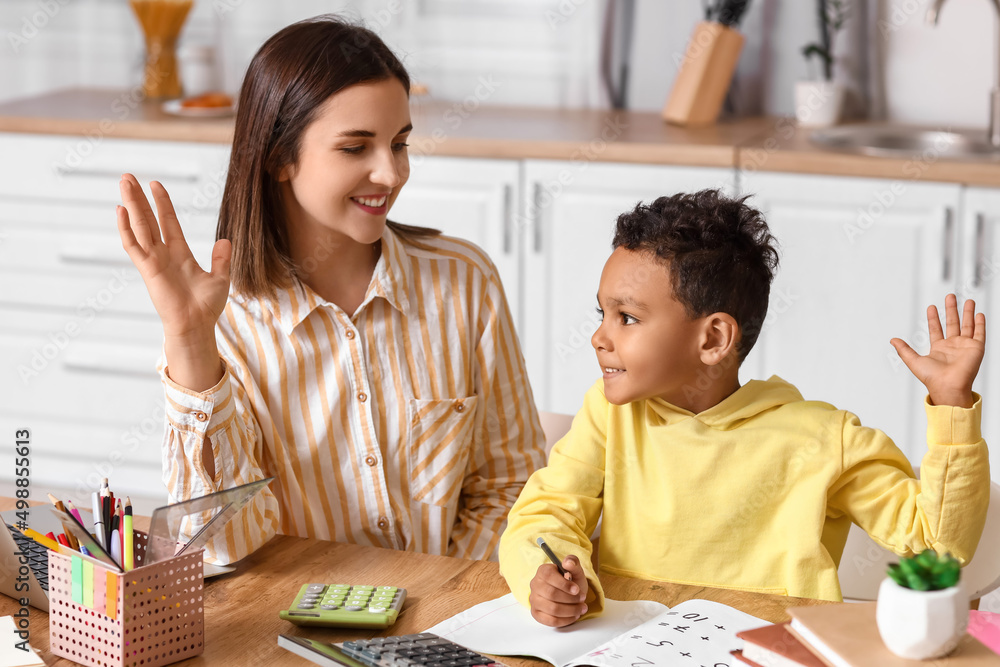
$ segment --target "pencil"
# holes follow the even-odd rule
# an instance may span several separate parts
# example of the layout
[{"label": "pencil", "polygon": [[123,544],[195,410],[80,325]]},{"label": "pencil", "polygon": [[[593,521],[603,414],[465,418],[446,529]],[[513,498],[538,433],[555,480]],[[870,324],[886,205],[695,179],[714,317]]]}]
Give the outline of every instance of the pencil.
[{"label": "pencil", "polygon": [[[84,526],[79,512],[70,500],[65,501],[65,507],[62,509],[70,514],[73,519],[79,524],[81,528],[84,528],[84,532],[88,532]],[[71,548],[79,550],[80,546],[79,541],[71,531],[67,533],[67,538],[69,539]],[[56,508],[60,508],[58,504]]]},{"label": "pencil", "polygon": [[[67,541],[66,545],[75,550],[79,550],[79,542],[70,530],[66,529],[66,526],[64,525],[65,534],[64,535]],[[63,502],[50,493],[46,495],[58,511],[64,512],[68,511]]]},{"label": "pencil", "polygon": [[54,539],[50,539],[47,537],[30,528],[24,528],[21,532],[26,536],[41,544],[50,550],[59,551],[59,544]]},{"label": "pencil", "polygon": [[70,499],[65,502],[65,505],[71,515],[78,521],[81,526],[84,526],[83,521],[78,509],[77,509]]},{"label": "pencil", "polygon": [[565,576],[567,572],[561,564],[560,560],[556,556],[551,549],[546,543],[542,537],[538,537],[536,542],[541,547],[543,551],[553,564],[555,564],[561,576]]}]

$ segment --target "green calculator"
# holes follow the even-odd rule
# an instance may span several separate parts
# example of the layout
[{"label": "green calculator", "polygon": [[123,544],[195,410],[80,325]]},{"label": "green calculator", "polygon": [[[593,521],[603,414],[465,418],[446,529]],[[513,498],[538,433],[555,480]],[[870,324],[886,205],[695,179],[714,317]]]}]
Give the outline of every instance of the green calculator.
[{"label": "green calculator", "polygon": [[386,586],[311,583],[303,585],[287,610],[280,610],[279,617],[298,625],[337,627],[368,628],[387,628],[395,622],[404,603],[407,591],[401,588]]}]

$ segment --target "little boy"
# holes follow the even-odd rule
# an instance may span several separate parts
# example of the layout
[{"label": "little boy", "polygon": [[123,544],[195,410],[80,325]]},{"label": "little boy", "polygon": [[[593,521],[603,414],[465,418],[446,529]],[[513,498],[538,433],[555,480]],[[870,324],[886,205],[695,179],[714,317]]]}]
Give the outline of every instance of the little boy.
[{"label": "little boy", "polygon": [[[599,556],[601,569],[617,575],[840,601],[837,569],[851,522],[857,523],[879,543],[904,556],[930,548],[955,555],[963,564],[972,558],[984,525],[990,485],[987,447],[980,434],[981,400],[971,389],[985,349],[985,316],[968,300],[960,322],[955,295],[946,298],[946,335],[933,305],[928,310],[931,352],[922,357],[900,339],[890,341],[903,361],[927,389],[928,446],[918,482],[905,456],[883,432],[862,426],[854,415],[822,402],[804,400],[794,386],[776,377],[739,386],[738,367],[754,344],[766,314],[770,285],[777,262],[775,243],[761,214],[744,203],[711,190],[657,199],[620,216],[597,296],[603,321],[591,340],[604,376],[588,392],[568,434],[555,445],[546,468],[535,471],[512,509],[500,545],[500,569],[516,597],[545,625],[560,627],[601,612],[605,598],[591,562],[591,535],[603,511]],[[540,536],[563,560],[564,578],[535,543]]]}]

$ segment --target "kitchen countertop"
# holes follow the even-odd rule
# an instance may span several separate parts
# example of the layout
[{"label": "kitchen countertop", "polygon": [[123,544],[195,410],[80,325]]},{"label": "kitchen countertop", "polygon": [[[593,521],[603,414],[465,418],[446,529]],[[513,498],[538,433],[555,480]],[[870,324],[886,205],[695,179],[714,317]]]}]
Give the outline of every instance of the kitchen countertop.
[{"label": "kitchen countertop", "polygon": [[[592,161],[736,168],[748,171],[771,171],[951,182],[1000,187],[1000,161],[963,161],[939,159],[932,154],[920,160],[863,156],[826,150],[808,142],[809,129],[799,128],[791,118],[757,117],[724,122],[705,128],[682,128],[666,124],[658,113],[608,110],[565,110],[480,105],[473,97],[464,102],[440,102],[416,95],[412,100],[411,112],[415,128],[411,138],[411,154],[506,159],[588,160]],[[0,104],[0,132],[103,136],[111,138],[230,143],[233,135],[233,118],[184,118],[165,113],[158,102],[143,100],[135,90],[70,89]]]},{"label": "kitchen countertop", "polygon": [[[916,158],[876,157],[831,150],[812,144],[809,139],[812,128],[799,128],[789,119],[777,119],[769,130],[741,145],[737,152],[737,168],[746,171],[770,171],[928,181],[961,183],[969,185],[1000,187],[1000,160],[966,160],[944,159],[931,149]],[[985,136],[986,130],[974,130]]]}]

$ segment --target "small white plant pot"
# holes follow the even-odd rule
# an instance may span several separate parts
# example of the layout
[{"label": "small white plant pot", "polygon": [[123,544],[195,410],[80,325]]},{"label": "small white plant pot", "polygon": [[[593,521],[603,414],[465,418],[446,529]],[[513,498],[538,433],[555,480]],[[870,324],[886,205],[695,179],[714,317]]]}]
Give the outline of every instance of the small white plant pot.
[{"label": "small white plant pot", "polygon": [[806,127],[824,127],[834,125],[839,122],[844,101],[845,89],[842,84],[828,81],[800,81],[795,84],[795,112],[798,125]]},{"label": "small white plant pot", "polygon": [[881,583],[878,594],[876,617],[878,630],[885,645],[893,653],[904,658],[918,660],[934,659],[950,653],[957,645],[966,632],[969,614],[969,602],[967,596],[960,585],[937,591],[918,591],[902,587],[888,577]]}]

